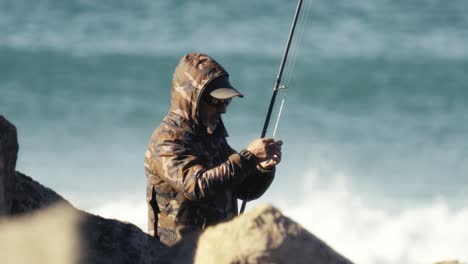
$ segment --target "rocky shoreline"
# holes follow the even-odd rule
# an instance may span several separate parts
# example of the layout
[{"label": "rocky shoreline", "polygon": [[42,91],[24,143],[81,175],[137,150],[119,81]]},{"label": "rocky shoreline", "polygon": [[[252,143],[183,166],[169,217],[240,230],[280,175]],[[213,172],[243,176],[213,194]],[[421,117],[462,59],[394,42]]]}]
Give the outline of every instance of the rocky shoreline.
[{"label": "rocky shoreline", "polygon": [[0,258],[3,263],[125,263],[315,263],[328,264],[341,263],[346,264],[352,262],[335,251],[328,245],[273,207],[268,205],[257,208],[228,222],[209,228],[201,234],[196,234],[172,248],[168,248],[131,223],[127,223],[94,215],[78,209],[53,190],[42,185],[28,176],[16,170],[16,162],[19,148],[15,126],[0,115]]}]

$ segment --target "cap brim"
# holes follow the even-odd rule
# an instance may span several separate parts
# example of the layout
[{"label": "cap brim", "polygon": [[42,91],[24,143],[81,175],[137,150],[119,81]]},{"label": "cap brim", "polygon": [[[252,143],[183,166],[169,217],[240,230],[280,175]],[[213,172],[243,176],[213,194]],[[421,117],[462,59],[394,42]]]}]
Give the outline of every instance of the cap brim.
[{"label": "cap brim", "polygon": [[245,96],[244,95],[235,89],[231,87],[229,88],[218,88],[216,89],[211,92],[210,93],[211,96],[217,99],[221,99],[222,100],[231,98],[236,96],[241,97]]}]

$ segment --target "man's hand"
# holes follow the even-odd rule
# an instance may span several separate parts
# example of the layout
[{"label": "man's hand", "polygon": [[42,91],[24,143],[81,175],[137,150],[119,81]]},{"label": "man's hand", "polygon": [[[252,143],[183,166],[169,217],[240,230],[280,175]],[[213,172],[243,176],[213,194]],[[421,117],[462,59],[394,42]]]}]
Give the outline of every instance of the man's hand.
[{"label": "man's hand", "polygon": [[263,168],[268,170],[273,169],[276,165],[280,163],[281,159],[281,147],[283,142],[280,140],[276,140],[272,138],[261,138],[253,141],[249,145],[246,149],[256,156],[259,161],[259,165]]}]

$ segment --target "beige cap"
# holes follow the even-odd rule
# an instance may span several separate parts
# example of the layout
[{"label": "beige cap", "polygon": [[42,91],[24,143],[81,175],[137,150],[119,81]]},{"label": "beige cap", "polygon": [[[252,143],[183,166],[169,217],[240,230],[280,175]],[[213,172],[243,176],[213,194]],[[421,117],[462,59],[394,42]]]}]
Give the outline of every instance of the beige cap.
[{"label": "beige cap", "polygon": [[228,77],[224,76],[219,76],[221,77],[216,78],[209,83],[207,89],[209,89],[208,93],[214,98],[223,100],[224,99],[228,99],[236,96],[243,97],[244,95],[234,88],[230,83]]}]

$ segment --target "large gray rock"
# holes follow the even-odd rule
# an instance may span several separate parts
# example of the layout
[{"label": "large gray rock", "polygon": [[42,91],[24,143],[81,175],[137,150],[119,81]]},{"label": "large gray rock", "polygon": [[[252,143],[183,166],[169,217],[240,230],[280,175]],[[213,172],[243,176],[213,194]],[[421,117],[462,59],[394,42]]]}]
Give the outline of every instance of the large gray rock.
[{"label": "large gray rock", "polygon": [[22,214],[35,212],[37,210],[49,207],[57,203],[61,203],[65,206],[74,207],[61,196],[51,189],[46,187],[42,185],[36,181],[20,172],[16,171],[13,175],[14,183],[14,187],[15,191],[11,198],[12,198],[10,210],[10,215],[22,215]]},{"label": "large gray rock", "polygon": [[12,196],[14,192],[14,175],[17,157],[18,147],[16,128],[7,120],[2,116],[0,114],[0,216],[10,214],[10,211],[13,198]]},{"label": "large gray rock", "polygon": [[232,221],[208,228],[200,237],[198,241],[198,247],[195,254],[195,263],[199,264],[232,263],[273,263],[324,264],[350,264],[351,262],[339,254],[321,240],[310,233],[295,222],[282,214],[279,210],[269,205],[265,205],[238,217]]},{"label": "large gray rock", "polygon": [[[49,239],[53,239],[57,233],[63,231],[63,236],[58,236],[64,248],[75,248],[74,243],[78,241],[80,252],[76,252],[75,257],[64,263],[161,263],[161,255],[167,252],[166,247],[133,224],[111,219],[106,219],[77,209],[56,192],[42,185],[31,178],[15,170],[18,148],[16,128],[0,115],[0,216],[4,216],[0,224],[0,230],[11,230],[15,237],[14,243],[9,243],[10,237],[0,236],[0,247],[4,249],[1,245],[22,245],[19,250],[26,253],[35,248],[49,247]],[[16,263],[20,260],[13,255],[14,250],[8,251],[0,250],[2,263]],[[74,234],[76,240],[65,240],[61,237],[70,237],[66,234]],[[30,263],[49,263],[37,256],[38,260]],[[30,258],[24,258],[24,264],[29,259],[34,259],[34,253]],[[34,252],[41,252],[46,253],[55,251],[40,250]],[[55,208],[59,203],[61,210],[48,208]],[[49,209],[49,213],[44,214],[41,212]],[[72,226],[73,230],[67,231]]]},{"label": "large gray rock", "polygon": [[125,223],[117,220],[104,218],[87,213],[81,213],[80,222],[78,227],[82,249],[80,256],[81,263],[139,263],[143,264],[158,263],[162,263],[162,256],[167,252],[167,247],[144,232],[136,226],[130,223]]}]

